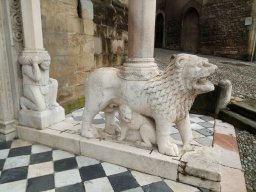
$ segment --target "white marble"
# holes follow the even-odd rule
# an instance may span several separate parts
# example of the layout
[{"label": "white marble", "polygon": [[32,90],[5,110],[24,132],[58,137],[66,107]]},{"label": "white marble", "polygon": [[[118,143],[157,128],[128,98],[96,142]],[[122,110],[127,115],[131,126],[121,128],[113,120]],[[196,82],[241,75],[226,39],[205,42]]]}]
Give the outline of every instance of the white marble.
[{"label": "white marble", "polygon": [[59,160],[67,158],[74,157],[74,154],[64,151],[60,150],[54,150],[52,153],[53,161]]},{"label": "white marble", "polygon": [[78,169],[72,169],[70,170],[64,171],[55,173],[55,177],[54,178],[55,182],[55,186],[56,188],[70,185],[78,183],[82,182],[81,181],[81,179],[80,174]]},{"label": "white marble", "polygon": [[28,170],[28,176],[26,177],[31,178],[38,177],[50,174],[53,174],[54,172],[53,162],[44,162],[46,163],[41,163],[37,164],[29,165]]},{"label": "white marble", "polygon": [[0,191],[7,192],[26,192],[27,182],[27,180],[20,180],[18,181],[17,181],[6,183],[0,185]]},{"label": "white marble", "polygon": [[83,156],[77,156],[76,159],[77,163],[79,168],[92,165],[99,164],[100,162],[98,160]]},{"label": "white marble", "polygon": [[[85,82],[85,96],[87,99],[83,114],[83,121],[81,135],[88,138],[96,138],[101,137],[97,128],[92,126],[92,122],[95,115],[100,111],[104,111],[106,120],[105,125],[105,132],[114,135],[117,133],[116,128],[114,124],[115,120],[115,112],[119,110],[119,115],[124,113],[119,109],[126,106],[127,117],[121,118],[121,138],[118,140],[124,140],[127,127],[133,127],[140,131],[149,116],[155,120],[155,125],[149,122],[148,129],[140,134],[143,142],[150,146],[153,143],[157,143],[159,152],[166,155],[175,156],[179,156],[179,151],[177,145],[169,140],[169,129],[175,124],[180,133],[184,150],[190,150],[190,143],[192,139],[192,131],[190,125],[189,110],[192,105],[196,95],[214,90],[214,85],[206,79],[209,76],[218,68],[214,65],[209,63],[207,59],[193,55],[185,54],[180,54],[171,60],[169,65],[165,71],[159,71],[159,74],[149,80],[133,81],[120,78],[120,73],[122,73],[122,69],[110,68],[101,68],[93,71],[88,77]],[[196,117],[191,121],[203,121]],[[150,133],[149,137],[146,135]],[[144,140],[150,140],[147,142]]]},{"label": "white marble", "polygon": [[188,185],[186,185],[182,183],[177,182],[169,180],[164,180],[167,185],[174,191],[172,192],[200,192],[199,189],[196,188]]},{"label": "white marble", "polygon": [[84,182],[84,186],[86,191],[91,192],[89,191],[93,192],[97,192],[98,190],[98,192],[102,191],[107,192],[114,192],[114,191],[109,181],[108,182],[108,178],[104,177],[105,178],[100,178],[88,181],[89,182]]},{"label": "white marble", "polygon": [[21,155],[23,156],[10,157],[6,159],[4,166],[3,170],[4,168],[4,170],[18,167],[27,166],[29,165],[30,157],[29,155]]},{"label": "white marble", "polygon": [[32,145],[32,154],[40,153],[45,152],[51,151],[53,149],[44,145],[37,144],[33,144],[35,145]]},{"label": "white marble", "polygon": [[195,176],[196,177],[209,180],[218,182],[221,180],[220,163],[220,151],[216,149],[205,147],[197,147],[194,151],[188,152],[182,156],[181,161],[185,163],[185,165],[180,167],[179,171],[185,175]]},{"label": "white marble", "polygon": [[59,106],[49,110],[49,109],[39,112],[41,111],[36,111],[24,109],[20,110],[19,115],[19,121],[20,125],[22,125],[38,129],[44,129],[52,125],[65,119],[65,114],[64,109],[60,106]]},{"label": "white marble", "polygon": [[18,60],[22,70],[22,95],[20,98],[20,104],[21,110],[19,114],[19,123],[22,125],[39,129],[43,129],[55,123],[65,119],[64,109],[56,102],[57,97],[58,85],[57,80],[50,78],[49,73],[51,60],[50,56],[43,46],[43,42],[41,18],[40,0],[21,0],[22,23],[24,40],[24,49],[21,53]]},{"label": "white marble", "polygon": [[[20,23],[18,18],[19,18],[18,10],[19,8],[18,3],[15,9],[8,4],[13,2],[5,1],[0,1],[0,32],[1,36],[0,41],[0,90],[1,94],[0,99],[0,104],[1,108],[0,113],[0,140],[8,141],[13,139],[16,135],[15,130],[16,123],[15,119],[16,119],[15,115],[18,110],[18,95],[19,89],[18,91],[19,82],[18,73],[17,69],[16,62],[17,57],[15,55],[16,51],[14,47],[17,45],[13,38],[18,32],[11,27],[14,25],[14,23],[11,22],[14,17],[15,19],[15,26],[19,26]],[[12,51],[12,53],[9,52]]]},{"label": "white marble", "polygon": [[[36,142],[56,148],[71,152],[72,153],[76,154],[80,154],[80,146],[79,142],[80,136],[73,134],[63,133],[59,131],[55,130],[49,129],[42,130],[38,132],[36,129],[33,129],[21,126],[17,126],[17,131],[19,138],[21,138],[30,141]],[[37,135],[39,134],[40,136]]]},{"label": "white marble", "polygon": [[81,154],[87,156],[104,161],[108,162],[125,167],[150,174],[171,179],[176,180],[177,177],[178,161],[168,156],[160,154],[159,152],[152,153],[148,150],[134,147],[122,144],[101,140],[101,141],[93,139],[81,139]]},{"label": "white marble", "polygon": [[208,189],[211,191],[216,192],[220,192],[220,182],[213,181],[209,180],[202,179],[200,178],[187,175],[183,175],[179,173],[178,177],[180,182],[196,186]]},{"label": "white marble", "polygon": [[131,171],[131,173],[134,177],[140,186],[148,185],[149,184],[161,181],[162,180],[161,178],[156,176],[150,175],[143,173],[135,171]]},{"label": "white marble", "polygon": [[116,174],[124,172],[128,171],[127,170],[127,168],[112,164],[105,162],[101,164],[104,169],[105,172],[107,176]]},{"label": "white marble", "polygon": [[192,130],[197,130],[205,128],[204,127],[196,123],[192,123],[191,126]]},{"label": "white marble", "polygon": [[191,122],[199,123],[200,122],[206,122],[198,117],[193,117],[189,119],[191,120]]},{"label": "white marble", "polygon": [[8,156],[10,149],[2,149],[4,150],[0,150],[0,159],[6,159]]},{"label": "white marble", "polygon": [[14,140],[12,143],[11,148],[23,147],[32,145],[31,142],[25,141],[26,140],[17,139],[19,140]]}]

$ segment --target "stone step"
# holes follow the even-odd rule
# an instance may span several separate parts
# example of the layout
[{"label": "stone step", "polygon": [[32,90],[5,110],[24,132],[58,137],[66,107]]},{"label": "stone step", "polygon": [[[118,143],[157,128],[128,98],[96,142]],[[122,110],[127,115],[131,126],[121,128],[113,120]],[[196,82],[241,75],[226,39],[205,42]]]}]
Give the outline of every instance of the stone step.
[{"label": "stone step", "polygon": [[243,102],[239,102],[233,103],[228,105],[228,108],[232,111],[241,115],[250,119],[254,121],[256,121],[256,101],[241,101]]},{"label": "stone step", "polygon": [[207,189],[216,192],[220,192],[220,184],[221,178],[220,165],[220,150],[210,147],[195,147],[194,151],[183,153],[178,157],[173,157],[160,154],[156,149],[151,150],[138,148],[119,143],[96,139],[87,139],[82,137],[78,134],[66,132],[67,126],[66,122],[66,128],[62,122],[59,126],[55,125],[43,130],[38,130],[21,126],[17,126],[17,133],[19,138],[26,140],[43,144],[52,147],[68,151],[76,154],[90,157],[107,162],[119,165],[128,168],[142,172],[158,176],[164,178]]},{"label": "stone step", "polygon": [[221,110],[219,114],[219,118],[224,121],[234,125],[237,128],[244,129],[250,132],[255,133],[256,133],[256,121],[253,120],[243,116],[235,112],[225,109],[223,110]]}]

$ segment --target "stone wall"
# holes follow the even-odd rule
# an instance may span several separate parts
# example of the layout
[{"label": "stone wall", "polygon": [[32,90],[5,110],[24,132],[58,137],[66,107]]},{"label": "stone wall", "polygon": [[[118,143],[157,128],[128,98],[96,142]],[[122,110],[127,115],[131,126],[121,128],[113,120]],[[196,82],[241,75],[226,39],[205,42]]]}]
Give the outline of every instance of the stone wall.
[{"label": "stone wall", "polygon": [[252,0],[243,0],[245,1],[237,0],[207,0],[203,5],[203,9],[202,14],[200,18],[201,40],[201,52],[203,53],[229,57],[234,58],[247,60],[249,59],[248,50],[248,46],[249,34],[250,26],[245,26],[245,18],[251,16]]},{"label": "stone wall", "polygon": [[98,67],[107,66],[115,66],[123,63],[127,54],[128,36],[128,23],[127,0],[121,0],[108,1],[94,0],[92,1],[88,0],[41,0],[42,23],[44,46],[51,56],[52,61],[50,74],[53,78],[57,79],[59,83],[58,100],[63,106],[70,105],[77,107],[83,103],[81,99],[84,95],[84,80],[91,70]]},{"label": "stone wall", "polygon": [[110,1],[93,0],[94,8],[95,37],[95,61],[97,67],[108,66],[114,66],[121,65],[125,60],[127,55],[128,45],[128,17],[127,2],[123,2],[118,0]]},{"label": "stone wall", "polygon": [[50,73],[51,77],[57,79],[59,83],[58,100],[62,105],[71,101],[74,101],[84,96],[84,88],[83,86],[85,78],[91,70],[95,67],[94,56],[94,34],[93,11],[91,1],[85,0],[81,1],[77,0],[41,0],[42,23],[44,46],[51,56],[51,64]]},{"label": "stone wall", "polygon": [[182,35],[183,19],[186,12],[189,8],[193,8],[198,12],[199,18],[199,33],[198,52],[206,54],[210,54],[214,55],[246,60],[249,60],[251,56],[253,47],[250,42],[254,41],[255,31],[255,24],[245,26],[245,18],[252,16],[254,21],[256,18],[255,13],[253,16],[253,6],[253,0],[243,0],[245,1],[237,0],[165,0],[164,5],[162,0],[157,0],[158,4],[157,8],[165,12],[166,20],[166,48],[177,50],[182,50]]}]

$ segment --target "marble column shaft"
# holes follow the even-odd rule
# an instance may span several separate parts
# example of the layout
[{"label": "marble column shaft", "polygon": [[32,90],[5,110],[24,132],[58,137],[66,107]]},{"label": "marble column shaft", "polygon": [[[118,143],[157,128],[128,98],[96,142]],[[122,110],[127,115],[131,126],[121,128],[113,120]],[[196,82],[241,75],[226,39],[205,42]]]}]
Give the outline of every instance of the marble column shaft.
[{"label": "marble column shaft", "polygon": [[128,40],[129,38],[128,47],[128,57],[131,58],[153,58],[154,50],[154,40],[155,22],[156,0],[129,0],[129,9],[128,32]]},{"label": "marble column shaft", "polygon": [[156,0],[129,0],[128,34],[128,60],[124,63],[123,68],[120,72],[120,77],[127,80],[136,80],[140,81],[147,80],[158,74],[159,71],[156,63],[153,57],[154,53],[154,44],[155,18],[156,4]]},{"label": "marble column shaft", "polygon": [[0,140],[11,140],[16,135],[15,122],[15,116],[14,112],[12,88],[10,69],[10,65],[11,65],[7,52],[8,51],[7,44],[8,39],[10,43],[10,40],[8,34],[9,27],[7,23],[8,18],[7,15],[8,13],[6,12],[7,6],[6,2],[2,1],[0,1]]}]

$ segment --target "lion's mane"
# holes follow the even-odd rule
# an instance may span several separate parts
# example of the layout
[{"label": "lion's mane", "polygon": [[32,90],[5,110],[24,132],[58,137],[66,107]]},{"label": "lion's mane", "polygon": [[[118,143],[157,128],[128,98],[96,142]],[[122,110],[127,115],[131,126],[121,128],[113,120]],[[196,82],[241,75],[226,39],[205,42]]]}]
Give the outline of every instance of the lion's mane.
[{"label": "lion's mane", "polygon": [[191,94],[185,87],[182,78],[182,71],[184,66],[178,68],[175,64],[175,59],[173,59],[165,70],[161,72],[150,80],[147,82],[145,90],[146,94],[148,97],[151,109],[157,112],[161,112],[158,114],[163,114],[165,118],[173,122],[178,121],[182,119],[186,116],[190,109],[195,99],[195,95]]}]

